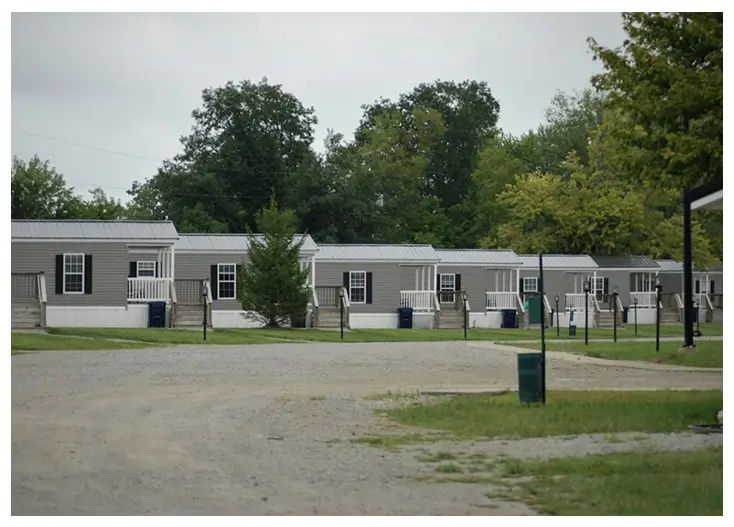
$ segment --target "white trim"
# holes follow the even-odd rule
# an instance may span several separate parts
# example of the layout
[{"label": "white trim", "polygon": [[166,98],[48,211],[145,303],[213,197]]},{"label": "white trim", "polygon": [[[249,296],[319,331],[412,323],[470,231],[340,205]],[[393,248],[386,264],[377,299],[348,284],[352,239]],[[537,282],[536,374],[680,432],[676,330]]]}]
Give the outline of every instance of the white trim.
[{"label": "white trim", "polygon": [[[439,273],[439,281],[438,288],[437,292],[439,296],[439,302],[443,304],[454,304],[456,301],[456,277],[457,273]],[[451,281],[452,289],[443,289],[443,281],[444,277],[448,277],[452,277]],[[449,300],[445,300],[443,294],[451,295]]]},{"label": "white trim", "polygon": [[[152,260],[142,260],[136,262],[136,277],[139,278],[155,278],[156,276],[156,262]],[[152,266],[153,275],[151,276],[141,276],[140,273],[140,266],[141,262],[143,264],[151,264]]]},{"label": "white trim", "polygon": [[[704,208],[711,210],[723,210],[723,189],[721,189],[696,200],[691,203],[691,210],[695,210]],[[722,202],[719,204],[714,204],[717,200]],[[706,207],[713,204],[716,206],[714,207]]]},{"label": "white trim", "polygon": [[45,238],[33,238],[13,237],[10,242],[34,242],[57,243],[124,243],[128,245],[142,246],[147,244],[153,247],[172,246],[176,243],[177,239],[145,239],[139,240],[131,238]]},{"label": "white trim", "polygon": [[442,267],[465,267],[469,268],[473,267],[477,267],[489,270],[505,270],[509,269],[513,270],[518,268],[518,264],[511,263],[503,264],[472,263],[460,263],[446,262],[442,262],[437,264],[439,268]]},{"label": "white trim", "polygon": [[[63,269],[62,278],[63,294],[67,294],[72,295],[81,294],[83,295],[85,291],[85,253],[63,253],[62,259],[63,261]],[[81,273],[67,273],[66,266],[66,261],[68,256],[81,256]],[[81,291],[66,291],[66,275],[81,275]]]},{"label": "white trim", "polygon": [[[523,294],[528,293],[539,293],[539,277],[535,276],[531,276],[533,277],[523,277],[522,279],[523,283],[523,287],[522,288]],[[535,288],[533,289],[528,289],[526,285],[526,280],[534,280],[535,282]]]},{"label": "white trim", "polygon": [[614,272],[620,272],[643,273],[653,273],[661,269],[655,267],[637,268],[604,268],[600,267],[595,271]]},{"label": "white trim", "polygon": [[434,260],[420,260],[412,261],[402,260],[380,259],[361,260],[353,259],[349,260],[341,259],[334,259],[320,258],[316,255],[316,263],[334,263],[357,264],[392,264],[400,266],[406,266],[410,267],[419,266],[417,267],[424,266],[441,265],[441,263]]},{"label": "white trim", "polygon": [[[367,271],[351,271],[350,269],[349,273],[348,290],[350,303],[359,305],[366,304],[367,292]],[[357,287],[353,289],[363,289],[364,293],[363,297],[363,301],[355,301],[354,296],[352,292],[352,274],[364,274],[364,284],[363,288]]]},{"label": "white trim", "polygon": [[[237,264],[233,263],[217,263],[217,300],[237,300]],[[233,272],[234,278],[233,280],[221,280],[220,277],[223,273],[222,274],[221,268],[224,266],[232,266],[234,270]],[[233,284],[233,296],[227,296],[225,297],[221,296],[221,283],[229,284]],[[224,274],[230,274],[229,272],[225,272]]]}]

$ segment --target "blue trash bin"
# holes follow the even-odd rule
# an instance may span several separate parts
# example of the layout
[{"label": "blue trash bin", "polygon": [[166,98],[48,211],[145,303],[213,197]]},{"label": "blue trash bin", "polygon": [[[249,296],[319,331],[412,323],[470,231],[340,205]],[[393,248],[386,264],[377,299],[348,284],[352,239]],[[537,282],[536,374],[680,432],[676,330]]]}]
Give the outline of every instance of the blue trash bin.
[{"label": "blue trash bin", "polygon": [[502,310],[502,321],[501,328],[508,328],[517,329],[517,314],[516,310]]},{"label": "blue trash bin", "polygon": [[398,322],[398,329],[412,329],[413,325],[413,307],[399,307],[398,310],[399,321]]},{"label": "blue trash bin", "polygon": [[148,328],[165,328],[166,314],[166,302],[149,302],[148,323]]}]

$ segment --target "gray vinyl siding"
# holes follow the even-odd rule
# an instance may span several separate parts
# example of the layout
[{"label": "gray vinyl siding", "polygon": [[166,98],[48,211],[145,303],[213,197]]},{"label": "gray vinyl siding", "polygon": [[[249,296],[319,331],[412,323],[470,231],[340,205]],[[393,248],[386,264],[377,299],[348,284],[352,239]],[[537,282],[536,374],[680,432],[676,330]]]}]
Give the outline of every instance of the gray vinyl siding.
[{"label": "gray vinyl siding", "polygon": [[[623,307],[628,307],[630,303],[630,285],[633,279],[631,271],[611,270],[598,269],[597,274],[597,279],[602,278],[608,278],[609,290],[608,292],[610,296],[616,288],[620,301]],[[607,300],[603,304],[610,305]]]},{"label": "gray vinyl siding", "polygon": [[[13,241],[11,247],[11,273],[27,273],[44,272],[46,276],[47,299],[50,306],[127,306],[127,283],[128,269],[127,244],[123,242],[61,242],[57,241],[39,242],[19,242]],[[92,294],[56,294],[56,255],[65,253],[81,253],[92,256]]]},{"label": "gray vinyl siding", "polygon": [[315,286],[343,286],[343,273],[351,271],[363,271],[372,273],[372,304],[351,304],[351,313],[394,313],[400,305],[400,290],[415,290],[415,266],[401,266],[396,263],[372,263],[366,264],[342,262],[317,261]]},{"label": "gray vinyl siding", "polygon": [[683,288],[683,275],[680,273],[660,273],[658,277],[662,286],[662,294],[671,293],[677,293],[682,294]]},{"label": "gray vinyl siding", "polygon": [[466,291],[471,312],[485,311],[486,307],[486,291],[497,291],[499,283],[499,289],[506,291],[515,291],[517,286],[516,279],[516,271],[508,269],[502,270],[487,269],[480,266],[438,265],[438,274],[448,274],[452,273],[461,275],[461,290]]},{"label": "gray vinyl siding", "polygon": [[[211,275],[211,266],[219,264],[233,263],[237,265],[244,265],[249,261],[246,253],[175,253],[174,274],[176,279],[197,280],[210,279]],[[234,311],[243,309],[241,303],[235,299],[228,299],[222,300],[213,300],[212,309],[227,311],[232,310]]]},{"label": "gray vinyl siding", "polygon": [[[546,296],[551,306],[555,311],[555,296],[559,295],[559,311],[565,311],[566,307],[565,294],[583,293],[583,284],[584,278],[592,273],[585,273],[560,270],[544,270],[544,288]],[[539,271],[536,269],[523,269],[520,273],[521,279],[526,278],[539,278]],[[528,298],[532,295],[526,294],[524,298]]]}]

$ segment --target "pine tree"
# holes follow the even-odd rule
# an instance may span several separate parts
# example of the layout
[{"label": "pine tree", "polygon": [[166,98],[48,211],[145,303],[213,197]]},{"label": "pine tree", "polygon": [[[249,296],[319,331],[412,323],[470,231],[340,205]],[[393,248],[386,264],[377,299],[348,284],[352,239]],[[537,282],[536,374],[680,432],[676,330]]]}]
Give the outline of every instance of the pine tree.
[{"label": "pine tree", "polygon": [[262,235],[251,235],[248,254],[250,262],[240,270],[238,298],[249,317],[261,322],[267,327],[279,327],[289,320],[304,320],[310,293],[307,283],[310,271],[300,269],[300,250],[305,239],[294,240],[296,219],[292,211],[280,211],[274,198],[271,198],[270,206],[259,213],[257,220]]}]

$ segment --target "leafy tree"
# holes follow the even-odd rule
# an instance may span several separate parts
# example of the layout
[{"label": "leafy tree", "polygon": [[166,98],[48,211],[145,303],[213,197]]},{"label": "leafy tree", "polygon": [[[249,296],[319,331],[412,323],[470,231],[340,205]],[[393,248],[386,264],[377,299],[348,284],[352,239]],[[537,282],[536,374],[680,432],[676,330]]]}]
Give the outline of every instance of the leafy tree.
[{"label": "leafy tree", "polygon": [[272,85],[264,78],[257,84],[246,80],[238,83],[228,82],[223,87],[204,89],[202,97],[202,107],[192,112],[194,123],[191,133],[181,139],[183,152],[163,164],[149,184],[155,188],[161,211],[179,226],[201,232],[220,231],[243,232],[245,226],[254,222],[257,212],[267,205],[272,188],[287,203],[289,194],[289,176],[297,171],[300,165],[312,155],[310,147],[313,139],[313,127],[317,121],[312,108],[307,108],[293,95],[284,91],[280,85]]},{"label": "leafy tree", "polygon": [[142,183],[134,181],[130,190],[126,191],[131,198],[126,207],[126,215],[129,219],[148,220],[163,220],[167,217],[163,209],[162,199],[160,191],[156,185],[155,178]]},{"label": "leafy tree", "polygon": [[288,320],[305,319],[310,292],[307,284],[309,271],[300,269],[300,250],[305,240],[294,241],[296,219],[292,211],[280,211],[273,196],[268,208],[262,210],[257,219],[262,235],[262,239],[251,235],[248,253],[249,263],[240,270],[238,298],[248,315],[268,327],[278,327]]},{"label": "leafy tree", "polygon": [[11,219],[66,219],[75,217],[80,203],[80,198],[74,194],[74,187],[67,187],[64,177],[60,174],[50,165],[48,160],[43,161],[36,155],[26,162],[16,156],[12,157],[11,174]]},{"label": "leafy tree", "polygon": [[76,217],[82,219],[116,220],[126,218],[126,208],[120,201],[108,196],[101,188],[97,187],[90,191],[91,199],[79,202]]},{"label": "leafy tree", "polygon": [[640,157],[634,176],[638,181],[650,180],[661,187],[674,188],[690,187],[722,177],[723,135],[723,12],[697,13],[623,13],[623,26],[628,35],[621,48],[611,49],[601,46],[591,37],[589,43],[596,59],[602,62],[605,71],[591,78],[595,87],[609,93],[609,105],[628,115],[634,125],[640,127],[645,133],[635,135],[633,145],[646,155]]}]

